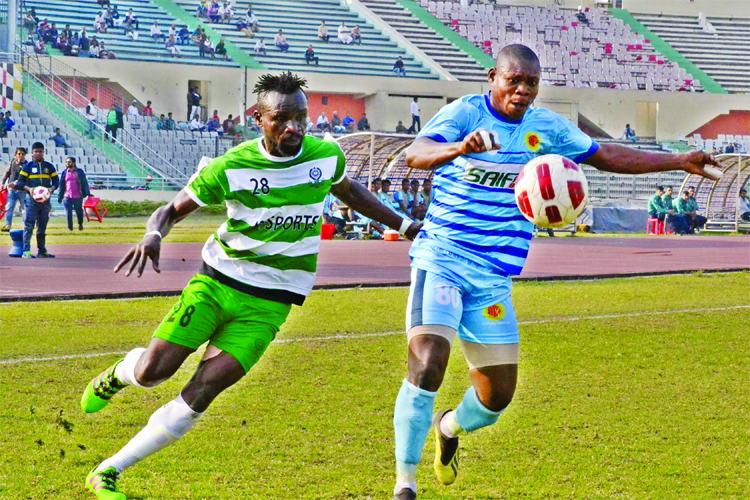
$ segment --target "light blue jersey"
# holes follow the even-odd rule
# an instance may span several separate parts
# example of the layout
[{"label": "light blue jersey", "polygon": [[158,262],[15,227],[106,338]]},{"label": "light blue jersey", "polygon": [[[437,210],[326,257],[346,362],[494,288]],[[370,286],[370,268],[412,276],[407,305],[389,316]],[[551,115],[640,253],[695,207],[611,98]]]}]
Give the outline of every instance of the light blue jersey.
[{"label": "light blue jersey", "polygon": [[458,255],[487,268],[494,269],[494,274],[507,276],[520,274],[528,253],[533,227],[522,215],[514,200],[514,185],[516,177],[525,164],[537,156],[552,154],[562,155],[578,163],[587,159],[598,150],[599,145],[568,120],[546,109],[530,108],[521,121],[515,122],[502,117],[491,108],[489,95],[468,95],[442,108],[422,130],[419,135],[441,142],[458,142],[479,128],[490,131],[501,148],[498,152],[461,156],[436,170],[434,177],[434,198],[428,209],[423,228],[411,248],[410,254],[416,266],[422,268],[419,261],[432,260],[432,250],[439,249]]}]

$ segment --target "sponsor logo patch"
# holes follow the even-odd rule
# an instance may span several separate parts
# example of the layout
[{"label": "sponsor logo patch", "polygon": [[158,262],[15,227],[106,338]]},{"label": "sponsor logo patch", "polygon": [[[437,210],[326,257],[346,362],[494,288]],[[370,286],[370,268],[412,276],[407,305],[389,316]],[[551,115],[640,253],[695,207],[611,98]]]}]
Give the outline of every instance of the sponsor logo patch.
[{"label": "sponsor logo patch", "polygon": [[483,314],[485,318],[491,321],[498,321],[504,318],[506,311],[502,304],[499,303],[483,309]]},{"label": "sponsor logo patch", "polygon": [[538,134],[532,131],[533,132],[528,132],[525,136],[525,142],[529,150],[536,152],[540,149],[541,145],[541,140]]}]

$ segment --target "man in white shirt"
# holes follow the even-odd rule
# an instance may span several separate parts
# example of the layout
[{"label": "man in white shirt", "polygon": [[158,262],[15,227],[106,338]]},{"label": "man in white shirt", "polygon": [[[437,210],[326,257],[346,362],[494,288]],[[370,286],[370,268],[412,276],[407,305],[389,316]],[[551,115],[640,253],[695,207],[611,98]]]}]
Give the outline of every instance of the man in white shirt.
[{"label": "man in white shirt", "polygon": [[167,38],[168,40],[170,37],[174,37],[176,40],[177,35],[176,24],[172,24],[168,31]]},{"label": "man in white shirt", "polygon": [[137,101],[133,100],[131,104],[129,106],[127,110],[127,115],[129,116],[133,116],[137,117],[140,116],[139,110],[136,106]]},{"label": "man in white shirt", "polygon": [[189,125],[189,129],[192,131],[201,131],[205,129],[205,126],[197,116],[196,116],[190,121]]},{"label": "man in white shirt", "polygon": [[325,24],[325,21],[322,21],[320,27],[319,25],[318,34],[318,38],[319,38],[328,44],[329,40],[330,36],[329,36],[327,28]]},{"label": "man in white shirt", "polygon": [[316,125],[319,130],[331,132],[332,130],[330,123],[324,111],[323,111],[316,121]]},{"label": "man in white shirt", "polygon": [[285,52],[289,50],[289,45],[281,29],[280,29],[275,37],[275,45],[283,52]]},{"label": "man in white shirt", "polygon": [[741,188],[740,192],[739,201],[739,214],[741,219],[745,221],[750,221],[750,201],[747,197],[747,192],[745,188]]},{"label": "man in white shirt", "polygon": [[85,112],[86,117],[88,120],[88,127],[87,134],[93,138],[94,134],[95,124],[98,118],[100,111],[96,105],[96,98],[92,98],[87,106],[86,105]]},{"label": "man in white shirt", "polygon": [[150,30],[150,34],[156,43],[157,39],[161,37],[162,39],[166,40],[165,36],[160,29],[157,21],[154,21],[154,22]]},{"label": "man in white shirt", "polygon": [[94,27],[96,32],[102,33],[106,33],[106,28],[107,28],[105,19],[103,13],[104,12],[99,12],[94,21]]},{"label": "man in white shirt", "polygon": [[412,122],[411,126],[408,130],[408,133],[412,134],[420,132],[421,127],[420,116],[420,112],[418,102],[418,98],[414,97],[410,107],[412,118]]},{"label": "man in white shirt", "polygon": [[350,30],[346,27],[344,22],[342,21],[338,29],[338,38],[342,44],[351,44],[353,40],[350,34]]},{"label": "man in white shirt", "polygon": [[266,49],[264,39],[265,38],[261,37],[257,40],[255,47],[255,54],[257,55],[261,55],[265,56],[266,54]]},{"label": "man in white shirt", "polygon": [[252,11],[252,7],[250,5],[247,12],[245,16],[245,21],[248,27],[254,32],[258,32],[260,28],[259,22],[257,18]]}]

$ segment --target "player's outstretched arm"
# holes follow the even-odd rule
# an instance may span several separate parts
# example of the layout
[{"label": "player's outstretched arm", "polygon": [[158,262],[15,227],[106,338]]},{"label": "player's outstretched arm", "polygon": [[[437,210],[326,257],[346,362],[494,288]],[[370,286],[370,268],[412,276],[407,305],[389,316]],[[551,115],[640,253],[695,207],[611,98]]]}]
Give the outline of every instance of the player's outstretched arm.
[{"label": "player's outstretched arm", "polygon": [[427,170],[443,166],[459,156],[474,153],[482,153],[500,148],[495,142],[492,134],[483,129],[479,129],[469,134],[460,142],[454,142],[442,143],[426,137],[420,137],[409,146],[406,152],[406,165],[411,168]]},{"label": "player's outstretched arm", "polygon": [[159,258],[161,241],[169,232],[176,222],[181,221],[200,207],[183,188],[168,205],[159,208],[152,214],[147,223],[146,234],[141,241],[131,248],[114,269],[115,274],[129,262],[132,262],[125,276],[130,276],[134,269],[138,268],[138,278],[142,275],[149,257],[152,261],[154,271],[159,273]]},{"label": "player's outstretched arm", "polygon": [[702,151],[691,151],[687,153],[679,154],[652,153],[637,150],[614,144],[602,144],[597,152],[584,162],[602,171],[632,175],[668,171],[679,170],[713,179],[711,175],[703,171],[705,166],[719,166],[711,155]]},{"label": "player's outstretched arm", "polygon": [[[343,203],[355,211],[360,213],[395,230],[400,231],[405,219],[380,202],[380,200],[362,185],[345,177],[342,181],[331,188],[331,192]],[[403,234],[409,239],[413,240],[421,228],[422,222],[412,222]]]}]

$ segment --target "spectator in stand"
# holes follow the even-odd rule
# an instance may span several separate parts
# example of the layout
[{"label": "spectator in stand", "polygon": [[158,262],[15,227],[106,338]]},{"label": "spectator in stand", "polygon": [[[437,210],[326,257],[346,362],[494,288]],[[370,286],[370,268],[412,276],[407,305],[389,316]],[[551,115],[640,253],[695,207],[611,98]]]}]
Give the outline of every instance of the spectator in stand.
[{"label": "spectator in stand", "polygon": [[357,127],[358,131],[366,131],[370,130],[370,127],[369,122],[366,116],[366,113],[363,113],[362,117],[360,119],[357,124]]},{"label": "spectator in stand", "polygon": [[245,17],[244,21],[248,29],[249,29],[253,32],[257,32],[260,30],[260,26],[258,18],[254,14],[252,10],[252,6],[249,4]]},{"label": "spectator in stand", "polygon": [[124,25],[126,30],[130,29],[133,24],[136,30],[139,29],[139,23],[138,18],[133,12],[132,7],[126,15],[123,25]]},{"label": "spectator in stand", "polygon": [[116,59],[116,55],[110,50],[105,47],[105,43],[102,41],[99,45],[99,53],[98,57],[101,59]]},{"label": "spectator in stand", "polygon": [[265,38],[261,37],[256,41],[256,44],[254,49],[256,56],[257,56],[261,55],[266,56],[266,49],[264,39]]},{"label": "spectator in stand", "polygon": [[425,215],[433,199],[432,184],[431,179],[427,179],[423,181],[423,186],[422,197],[424,206]]},{"label": "spectator in stand", "polygon": [[281,29],[280,29],[275,37],[275,42],[274,40],[275,46],[276,46],[283,52],[284,52],[288,51],[289,47],[289,45],[286,38],[283,33]]},{"label": "spectator in stand", "polygon": [[196,116],[190,121],[189,125],[189,129],[194,132],[195,131],[202,131],[206,128],[202,121],[200,120],[198,116]]},{"label": "spectator in stand", "polygon": [[60,128],[56,128],[55,131],[54,135],[53,135],[48,139],[55,143],[55,147],[60,148],[66,148],[67,144],[65,139],[61,134]]},{"label": "spectator in stand", "polygon": [[172,116],[172,112],[169,112],[167,118],[164,125],[164,129],[170,131],[172,131],[176,129],[176,124]]},{"label": "spectator in stand", "polygon": [[169,35],[169,38],[165,42],[165,48],[171,56],[176,57],[181,57],[181,50],[177,47],[177,43],[174,35]]},{"label": "spectator in stand", "polygon": [[60,190],[58,194],[58,203],[62,203],[65,208],[67,216],[67,223],[69,231],[73,231],[73,211],[75,211],[77,218],[79,231],[83,231],[83,200],[90,195],[89,187],[86,176],[84,171],[76,168],[76,160],[72,157],[68,157],[66,161],[66,168],[62,173],[60,177]]},{"label": "spectator in stand", "polygon": [[[15,190],[23,190],[31,194],[34,188],[40,186],[48,188],[50,198],[59,185],[59,179],[55,168],[51,163],[44,161],[44,144],[37,142],[32,145],[32,161],[26,163],[22,169],[15,186]],[[46,247],[46,229],[51,209],[49,198],[43,201],[36,201],[30,196],[27,197],[26,212],[24,218],[23,251],[22,258],[35,258],[30,251],[31,240],[35,225],[37,229],[37,241],[38,251],[37,258],[54,258],[54,256],[48,253]]]},{"label": "spectator in stand", "polygon": [[95,36],[91,39],[89,50],[89,57],[92,58],[98,58],[99,56],[100,46],[98,41]]},{"label": "spectator in stand", "polygon": [[319,66],[319,57],[316,56],[312,45],[310,44],[307,49],[305,53],[305,59],[308,66],[311,62],[315,62],[315,66]]},{"label": "spectator in stand", "polygon": [[96,127],[96,123],[99,117],[99,110],[96,104],[96,98],[91,98],[90,103],[86,107],[86,117],[88,120],[88,124],[87,135],[94,139],[94,131]]},{"label": "spectator in stand", "polygon": [[218,110],[214,110],[212,116],[211,115],[211,120],[219,120],[220,122],[219,113],[218,115]]},{"label": "spectator in stand", "polygon": [[331,132],[332,130],[330,123],[324,111],[323,111],[316,121],[316,125],[318,129],[325,132],[326,131]]},{"label": "spectator in stand", "polygon": [[234,128],[234,126],[233,115],[229,114],[227,119],[224,120],[222,124],[222,129],[224,133],[230,135],[235,135],[229,133],[230,128]]},{"label": "spectator in stand", "polygon": [[136,117],[140,116],[139,110],[138,109],[136,105],[138,101],[134,100],[133,100],[131,104],[128,106],[127,111],[127,115]]},{"label": "spectator in stand", "polygon": [[411,201],[410,192],[411,192],[410,183],[409,179],[404,178],[401,182],[401,190],[397,191],[394,195],[394,200],[399,206],[399,210],[407,215],[411,218],[411,213],[410,209],[411,205]]},{"label": "spectator in stand", "polygon": [[402,121],[398,121],[398,123],[395,132],[401,134],[408,134],[409,132],[409,130],[403,125]]},{"label": "spectator in stand", "polygon": [[204,34],[203,47],[203,53],[209,55],[213,60],[215,57],[215,49],[213,44],[210,39],[205,35]]},{"label": "spectator in stand", "polygon": [[108,27],[113,27],[112,12],[110,7],[109,6],[105,9],[104,14],[104,20]]},{"label": "spectator in stand", "polygon": [[44,42],[41,38],[35,43],[34,48],[34,50],[36,54],[46,54],[46,52]]},{"label": "spectator in stand", "polygon": [[176,40],[177,36],[177,31],[176,24],[172,24],[169,29],[167,34],[167,38],[168,40],[169,36],[174,36]]},{"label": "spectator in stand", "polygon": [[24,26],[29,32],[33,32],[37,29],[39,22],[38,18],[35,11],[35,8],[32,8],[26,15],[24,21]]},{"label": "spectator in stand", "polygon": [[112,103],[109,111],[107,114],[105,132],[105,140],[110,139],[112,143],[116,142],[116,136],[118,125],[118,116],[115,105],[116,104]]},{"label": "spectator in stand", "polygon": [[179,31],[177,34],[177,38],[181,46],[182,45],[187,44],[190,40],[190,34],[186,26],[183,26]]},{"label": "spectator in stand", "polygon": [[219,136],[223,136],[223,130],[220,122],[218,116],[214,116],[212,120],[208,122],[206,129],[209,132],[217,132]]},{"label": "spectator in stand", "polygon": [[94,27],[96,32],[99,33],[105,33],[107,32],[107,28],[103,12],[99,12],[94,21]]},{"label": "spectator in stand", "polygon": [[738,209],[740,217],[744,221],[750,221],[750,200],[747,195],[747,191],[744,187],[740,189],[738,203],[739,201],[739,205]]},{"label": "spectator in stand", "polygon": [[2,112],[0,112],[0,137],[7,137],[7,133],[8,131],[7,127],[7,123]]},{"label": "spectator in stand", "polygon": [[342,21],[338,29],[338,38],[342,44],[347,44],[345,45],[351,44],[353,40],[350,34],[350,30],[345,25],[344,21]]},{"label": "spectator in stand", "polygon": [[164,114],[161,114],[157,122],[156,127],[157,130],[166,130],[165,125],[166,127],[166,119]]},{"label": "spectator in stand", "polygon": [[11,111],[6,111],[4,115],[1,111],[0,114],[0,129],[6,134],[2,136],[7,136],[7,132],[11,132],[15,123],[11,116]]},{"label": "spectator in stand", "polygon": [[202,98],[198,91],[198,87],[196,86],[189,92],[187,96],[188,102],[188,122],[196,115],[200,116],[200,102]]},{"label": "spectator in stand", "polygon": [[420,111],[418,103],[418,98],[414,96],[412,104],[410,102],[410,110],[412,117],[412,123],[409,129],[409,133],[413,134],[417,133],[421,130]]},{"label": "spectator in stand", "polygon": [[17,148],[14,155],[0,185],[8,188],[8,195],[6,207],[5,224],[1,231],[8,232],[12,227],[12,219],[16,204],[18,203],[21,212],[25,209],[27,192],[23,190],[16,190],[15,185],[19,178],[20,173],[26,163],[25,159],[27,152],[25,148]]},{"label": "spectator in stand", "polygon": [[707,221],[707,218],[698,214],[698,205],[695,196],[695,188],[691,186],[687,188],[688,196],[688,202],[687,213],[688,223],[693,232],[700,232]]},{"label": "spectator in stand", "polygon": [[219,5],[218,10],[218,18],[216,22],[221,23],[226,20],[227,16],[227,3],[223,3]]},{"label": "spectator in stand", "polygon": [[726,154],[730,154],[735,153],[735,148],[733,144],[732,143],[728,143],[727,147],[725,148],[725,152]]},{"label": "spectator in stand", "polygon": [[422,195],[419,189],[419,180],[413,179],[410,183],[410,212],[415,220],[423,220],[426,212]]},{"label": "spectator in stand", "polygon": [[356,44],[361,45],[362,41],[361,33],[360,29],[358,25],[355,25],[351,32],[351,36],[353,40],[353,42],[358,43]]},{"label": "spectator in stand", "polygon": [[167,39],[159,27],[157,21],[154,21],[153,25],[151,27],[150,31],[150,35],[153,39],[155,43],[159,37],[165,40]]},{"label": "spectator in stand", "polygon": [[115,27],[121,27],[122,23],[122,20],[117,6],[114,6],[114,8],[111,14],[112,26]]},{"label": "spectator in stand", "polygon": [[328,31],[324,21],[321,21],[321,23],[318,29],[318,34],[317,36],[326,43],[330,42],[329,41],[330,36],[328,33]]},{"label": "spectator in stand", "polygon": [[636,134],[634,130],[630,127],[630,124],[626,124],[626,127],[621,138],[622,139],[628,140],[632,142],[637,142]]},{"label": "spectator in stand", "polygon": [[218,1],[214,0],[208,10],[208,16],[210,23],[216,23],[220,20],[219,7]]},{"label": "spectator in stand", "polygon": [[152,102],[149,100],[147,103],[146,107],[144,107],[143,112],[143,116],[153,117],[153,111],[151,106]]},{"label": "spectator in stand", "polygon": [[346,112],[345,116],[342,121],[343,126],[347,132],[353,132],[356,123],[354,119],[350,116],[350,112]]},{"label": "spectator in stand", "polygon": [[395,63],[394,62],[393,68],[393,72],[397,74],[397,76],[401,77],[405,77],[406,73],[403,61],[401,56],[400,55]]},{"label": "spectator in stand", "polygon": [[88,52],[90,48],[90,40],[86,31],[86,27],[82,27],[82,28],[78,35],[79,37],[80,51]]},{"label": "spectator in stand", "polygon": [[70,27],[70,24],[67,24],[64,30],[59,34],[64,35],[65,35],[67,39],[72,40],[73,36],[73,33]]},{"label": "spectator in stand", "polygon": [[224,39],[223,40],[223,36],[220,40],[219,44],[217,45],[215,49],[215,53],[221,56],[224,61],[228,60],[227,52]]},{"label": "spectator in stand", "polygon": [[342,125],[342,121],[337,112],[338,111],[334,111],[330,122],[334,133],[344,133],[346,130],[344,126]]},{"label": "spectator in stand", "polygon": [[46,30],[45,35],[43,39],[46,43],[53,44],[56,42],[59,35],[58,31],[56,28],[56,24],[52,23],[50,29]]}]

